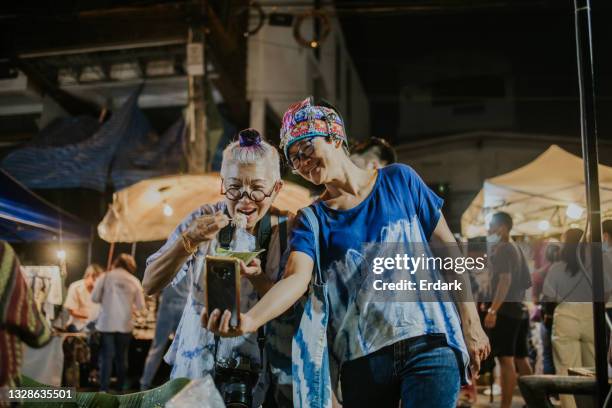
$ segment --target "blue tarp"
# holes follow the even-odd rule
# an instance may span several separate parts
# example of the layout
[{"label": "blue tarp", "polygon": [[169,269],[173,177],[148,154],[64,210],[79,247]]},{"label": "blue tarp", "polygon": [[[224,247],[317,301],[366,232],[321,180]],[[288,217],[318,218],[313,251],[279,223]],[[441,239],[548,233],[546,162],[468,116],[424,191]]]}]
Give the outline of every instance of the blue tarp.
[{"label": "blue tarp", "polygon": [[140,91],[136,91],[128,99],[94,135],[81,142],[60,146],[42,145],[38,139],[34,144],[16,150],[8,154],[2,161],[0,166],[15,178],[28,187],[33,189],[72,188],[87,188],[103,192],[106,188],[109,166],[114,155],[120,140],[127,134],[142,132],[142,126],[148,126],[148,122],[143,124],[140,116],[134,113],[139,112],[136,102]]},{"label": "blue tarp", "polygon": [[66,117],[56,118],[36,135],[31,141],[27,143],[26,147],[35,147],[64,146],[83,142],[97,132],[100,127],[99,119],[89,116],[79,116],[75,117]]},{"label": "blue tarp", "polygon": [[26,188],[5,172],[0,169],[0,239],[12,242],[51,241],[61,240],[70,241],[89,241],[91,234],[91,226],[77,219],[73,216],[48,203]]},{"label": "blue tarp", "polygon": [[[141,127],[142,131],[130,134],[126,139],[121,141],[121,147],[117,152],[112,164],[111,175],[114,190],[119,190],[146,179],[163,175],[180,173],[184,164],[186,155],[184,146],[186,133],[185,120],[181,117],[160,137],[149,127]],[[147,120],[140,111],[136,115],[141,116],[143,120]]]},{"label": "blue tarp", "polygon": [[162,175],[180,173],[184,164],[185,122],[182,117],[176,122],[160,137],[152,128],[149,121],[139,108],[137,102],[141,88],[135,90],[125,103],[101,126],[92,123],[92,118],[81,117],[55,121],[36,136],[32,142],[8,154],[0,163],[0,167],[28,187],[34,189],[75,188],[86,188],[104,192],[108,184],[112,184],[114,190],[122,189],[141,180]]}]

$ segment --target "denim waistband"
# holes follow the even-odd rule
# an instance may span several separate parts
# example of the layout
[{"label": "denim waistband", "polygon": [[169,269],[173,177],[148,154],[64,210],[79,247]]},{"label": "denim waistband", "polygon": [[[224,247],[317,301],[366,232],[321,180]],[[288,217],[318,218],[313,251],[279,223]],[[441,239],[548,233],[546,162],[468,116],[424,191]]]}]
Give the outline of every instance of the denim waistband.
[{"label": "denim waistband", "polygon": [[441,333],[422,335],[398,341],[398,342],[393,344],[394,349],[401,348],[407,352],[414,351],[418,349],[420,350],[446,346],[448,345],[445,334]]}]

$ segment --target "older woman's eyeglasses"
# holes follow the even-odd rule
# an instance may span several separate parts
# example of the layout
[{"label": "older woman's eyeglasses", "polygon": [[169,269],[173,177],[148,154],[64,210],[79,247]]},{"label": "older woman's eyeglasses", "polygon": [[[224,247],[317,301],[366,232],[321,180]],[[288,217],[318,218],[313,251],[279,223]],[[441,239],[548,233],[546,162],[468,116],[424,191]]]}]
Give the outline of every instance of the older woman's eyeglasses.
[{"label": "older woman's eyeglasses", "polygon": [[272,195],[275,189],[278,182],[275,182],[269,193],[267,193],[260,189],[255,189],[248,191],[245,187],[239,188],[235,187],[231,187],[224,191],[223,190],[223,182],[221,188],[221,194],[230,200],[235,201],[241,200],[244,196],[248,197],[251,201],[256,202],[261,202]]},{"label": "older woman's eyeglasses", "polygon": [[289,154],[289,162],[292,169],[297,170],[301,166],[302,160],[305,160],[311,157],[314,152],[315,147],[313,143],[312,138],[305,140],[298,144],[298,150],[293,154]]}]

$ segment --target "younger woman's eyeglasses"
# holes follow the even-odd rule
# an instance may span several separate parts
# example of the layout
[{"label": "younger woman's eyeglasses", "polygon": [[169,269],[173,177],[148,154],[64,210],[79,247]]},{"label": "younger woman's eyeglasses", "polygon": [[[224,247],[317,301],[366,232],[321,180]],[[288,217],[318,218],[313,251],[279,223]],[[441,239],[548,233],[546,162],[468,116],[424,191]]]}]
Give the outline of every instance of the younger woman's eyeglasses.
[{"label": "younger woman's eyeglasses", "polygon": [[311,138],[305,140],[299,144],[298,150],[293,154],[289,154],[289,163],[292,169],[295,170],[299,169],[302,163],[302,161],[310,158],[314,152],[314,145]]}]

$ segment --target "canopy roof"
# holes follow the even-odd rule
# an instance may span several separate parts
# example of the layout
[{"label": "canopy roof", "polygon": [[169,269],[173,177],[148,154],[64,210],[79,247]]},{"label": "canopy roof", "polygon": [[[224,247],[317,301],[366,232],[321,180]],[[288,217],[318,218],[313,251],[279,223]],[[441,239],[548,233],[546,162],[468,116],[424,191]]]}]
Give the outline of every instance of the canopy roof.
[{"label": "canopy roof", "polygon": [[[221,178],[216,172],[202,175],[180,175],[160,177],[141,181],[114,194],[112,202],[103,220],[98,226],[98,232],[101,238],[108,242],[135,242],[165,240],[179,223],[190,213],[203,204],[221,201],[224,197],[220,194]],[[312,200],[308,189],[289,182],[285,181],[282,190],[274,202],[275,207],[293,212],[310,204]]]},{"label": "canopy roof", "polygon": [[72,215],[50,204],[35,194],[17,181],[7,173],[0,169],[0,222],[0,239],[12,242],[47,241],[63,240],[78,241],[89,241],[91,234],[91,226],[79,220]]},{"label": "canopy roof", "polygon": [[[513,233],[523,235],[540,235],[544,233],[558,233],[574,224],[584,226],[586,211],[579,212],[586,207],[583,160],[556,145],[552,145],[533,161],[511,172],[485,180],[483,187],[462,216],[461,223],[463,235],[469,238],[486,234],[487,217],[498,211],[504,211],[512,215],[514,220]],[[612,215],[612,167],[599,165],[599,177],[602,218]]]}]

